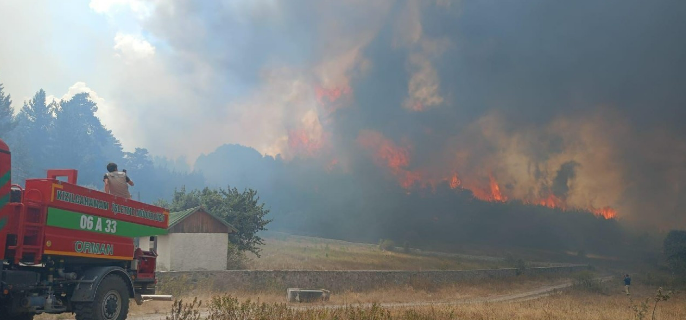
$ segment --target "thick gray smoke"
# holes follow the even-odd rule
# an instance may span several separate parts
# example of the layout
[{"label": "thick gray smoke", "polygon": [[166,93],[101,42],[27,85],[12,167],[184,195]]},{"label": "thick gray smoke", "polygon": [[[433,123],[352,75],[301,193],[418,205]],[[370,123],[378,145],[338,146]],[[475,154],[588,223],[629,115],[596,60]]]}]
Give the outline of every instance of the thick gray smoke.
[{"label": "thick gray smoke", "polygon": [[575,172],[580,165],[572,160],[561,165],[553,181],[552,189],[552,193],[558,198],[565,199],[570,189],[570,182],[575,178],[576,174]]},{"label": "thick gray smoke", "polygon": [[[386,180],[409,189],[445,183],[471,190],[478,197],[492,201],[519,200],[528,203],[592,210],[612,207],[621,220],[656,227],[686,227],[686,129],[682,124],[686,117],[686,48],[682,33],[686,28],[686,2],[674,1],[495,1],[347,1],[235,2],[161,1],[147,21],[147,30],[175,50],[179,73],[209,73],[214,80],[201,86],[209,98],[187,112],[202,112],[198,126],[214,130],[203,151],[227,142],[240,142],[268,155],[280,154],[284,161],[308,161],[320,168],[360,177],[358,183],[377,183],[364,178],[368,172],[382,171]],[[223,92],[231,92],[242,97],[227,103]],[[327,185],[327,175],[321,175],[320,189]]]}]

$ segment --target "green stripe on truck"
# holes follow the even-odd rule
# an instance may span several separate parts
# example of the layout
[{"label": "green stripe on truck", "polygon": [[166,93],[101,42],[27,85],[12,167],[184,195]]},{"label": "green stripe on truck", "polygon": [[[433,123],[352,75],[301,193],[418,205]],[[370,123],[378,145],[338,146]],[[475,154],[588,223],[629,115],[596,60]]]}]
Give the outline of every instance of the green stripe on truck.
[{"label": "green stripe on truck", "polygon": [[0,196],[0,209],[1,211],[8,202],[9,202],[10,198],[10,193],[7,193],[7,194]]},{"label": "green stripe on truck", "polygon": [[159,228],[108,218],[75,212],[67,210],[49,207],[48,212],[47,225],[57,227],[76,230],[80,230],[119,236],[126,237],[141,237],[167,234],[167,229]]},{"label": "green stripe on truck", "polygon": [[2,187],[10,181],[11,175],[11,170],[9,170],[1,177],[0,178],[0,187]]}]

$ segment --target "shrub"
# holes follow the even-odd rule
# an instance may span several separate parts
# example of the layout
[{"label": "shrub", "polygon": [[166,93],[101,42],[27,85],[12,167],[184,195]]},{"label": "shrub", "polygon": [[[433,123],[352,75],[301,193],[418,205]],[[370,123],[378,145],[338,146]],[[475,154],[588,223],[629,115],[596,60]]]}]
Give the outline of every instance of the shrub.
[{"label": "shrub", "polygon": [[166,320],[200,320],[201,318],[199,309],[203,303],[196,298],[190,303],[183,303],[183,300],[174,301],[170,314],[166,318]]},{"label": "shrub", "polygon": [[275,303],[271,304],[249,301],[239,302],[237,298],[228,295],[217,297],[213,297],[208,306],[208,316],[202,317],[199,309],[202,304],[195,299],[191,304],[185,304],[181,301],[174,302],[170,315],[165,320],[238,320],[261,319],[279,319],[283,320],[312,319],[363,320],[392,320],[391,311],[376,304],[369,307],[356,307],[350,306],[327,309],[313,309],[309,310],[289,308],[286,304]]},{"label": "shrub", "polygon": [[245,269],[248,263],[248,259],[243,251],[239,251],[237,247],[233,244],[229,242],[227,253],[227,270],[241,270]]},{"label": "shrub", "polygon": [[527,269],[528,265],[527,264],[523,259],[510,255],[508,255],[505,259],[504,261],[505,265],[511,268],[515,268],[517,269],[516,274],[519,275],[523,273],[525,269]]},{"label": "shrub", "polygon": [[597,278],[595,274],[589,271],[582,271],[573,275],[574,283],[574,288],[578,290],[595,293],[603,294],[607,294],[607,288],[603,285],[602,280]]},{"label": "shrub", "polygon": [[646,319],[647,314],[650,312],[650,305],[651,299],[654,303],[651,314],[651,319],[655,320],[655,313],[659,302],[666,301],[670,299],[672,295],[672,291],[664,292],[662,288],[658,288],[656,293],[653,297],[649,297],[642,301],[638,304],[634,304],[632,299],[630,299],[630,308],[634,313],[634,318],[638,320]]},{"label": "shrub", "polygon": [[380,249],[384,251],[394,251],[395,247],[395,242],[389,239],[381,239],[379,242],[379,249]]}]

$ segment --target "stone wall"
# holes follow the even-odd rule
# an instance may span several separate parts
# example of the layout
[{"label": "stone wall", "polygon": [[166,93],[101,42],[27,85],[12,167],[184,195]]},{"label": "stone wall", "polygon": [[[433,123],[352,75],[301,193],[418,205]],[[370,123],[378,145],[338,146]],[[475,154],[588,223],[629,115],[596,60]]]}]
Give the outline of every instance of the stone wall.
[{"label": "stone wall", "polygon": [[576,265],[559,267],[543,267],[520,269],[461,270],[451,271],[345,271],[296,271],[292,270],[276,271],[247,270],[173,272],[158,272],[158,294],[175,294],[177,290],[191,291],[197,290],[217,292],[232,291],[268,291],[285,292],[287,288],[327,289],[333,292],[372,290],[381,287],[388,287],[409,285],[414,286],[438,286],[474,280],[508,278],[523,275],[527,276],[552,275],[562,276],[589,269],[587,265]]}]

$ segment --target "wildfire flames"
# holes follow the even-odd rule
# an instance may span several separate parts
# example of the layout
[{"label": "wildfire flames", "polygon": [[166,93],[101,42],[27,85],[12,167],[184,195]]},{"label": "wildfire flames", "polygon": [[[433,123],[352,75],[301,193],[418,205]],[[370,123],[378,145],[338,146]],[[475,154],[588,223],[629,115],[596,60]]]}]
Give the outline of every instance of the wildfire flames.
[{"label": "wildfire flames", "polygon": [[[555,208],[563,210],[568,210],[570,208],[563,199],[559,198],[552,194],[551,194],[546,197],[535,201],[523,201],[528,204],[543,206],[550,208]],[[591,206],[587,208],[583,208],[593,213],[597,216],[602,217],[606,219],[613,219],[617,217],[617,213],[616,210],[608,206],[598,209]]]},{"label": "wildfire flames", "polygon": [[453,174],[453,175],[450,180],[449,185],[451,189],[455,189],[461,185],[461,183],[457,175],[458,174]]},{"label": "wildfire flames", "polygon": [[309,156],[314,156],[318,150],[322,148],[322,140],[318,139],[317,140],[311,137],[306,130],[302,129],[296,129],[290,131],[288,135],[288,142],[290,149],[294,151],[299,154]]},{"label": "wildfire flames", "polygon": [[346,85],[340,87],[326,88],[319,86],[315,86],[314,91],[316,100],[318,104],[323,110],[323,116],[327,117],[332,114],[337,110],[343,107],[347,97],[351,96],[352,90]]},{"label": "wildfire flames", "polygon": [[617,213],[616,210],[610,207],[603,207],[605,208],[597,209],[593,209],[591,210],[595,215],[604,217],[606,219],[613,219],[617,217]]},{"label": "wildfire flames", "polygon": [[[370,153],[375,164],[387,169],[400,186],[408,192],[416,188],[430,188],[434,191],[439,184],[446,184],[452,189],[470,190],[474,198],[484,201],[493,202],[521,201],[526,204],[563,210],[578,209],[587,210],[600,217],[607,219],[613,219],[617,217],[616,210],[608,206],[597,208],[591,205],[582,208],[568,205],[566,198],[557,196],[548,190],[544,195],[539,197],[521,198],[516,197],[511,189],[500,189],[504,186],[498,182],[497,175],[492,171],[484,171],[490,173],[482,174],[453,170],[448,174],[442,175],[426,168],[416,168],[417,165],[412,163],[412,145],[406,142],[399,144],[388,138],[379,132],[371,130],[361,130],[357,138],[357,144],[363,149]],[[310,114],[309,118],[304,119],[302,127],[289,131],[288,138],[288,145],[293,153],[309,157],[320,156],[325,143],[328,132],[324,132],[318,119],[322,118],[326,120],[331,113],[345,104],[341,102],[342,97],[351,95],[351,89],[346,86],[331,88],[315,86],[314,94],[319,106],[323,108],[324,115]],[[328,171],[332,171],[339,163],[338,159],[332,157],[323,167]],[[417,104],[414,109],[421,110],[423,105]]]},{"label": "wildfire flames", "polygon": [[[314,109],[307,112],[301,120],[301,124],[296,128],[288,131],[288,145],[290,153],[289,159],[294,155],[298,155],[304,157],[316,157],[326,145],[329,132],[324,130],[323,125],[327,123],[331,120],[329,116],[336,110],[344,105],[339,100],[352,92],[348,86],[330,88],[326,88],[319,86],[315,86],[314,94],[319,106],[323,109],[323,114]],[[325,167],[330,171],[337,163],[330,164]]]},{"label": "wildfire flames", "polygon": [[559,198],[552,194],[551,194],[545,198],[532,202],[528,202],[531,203],[536,204],[542,206],[553,208],[565,208],[564,202]]},{"label": "wildfire flames", "polygon": [[492,174],[489,177],[489,181],[487,186],[482,187],[475,183],[469,183],[463,184],[464,188],[469,190],[473,192],[474,197],[480,200],[494,202],[503,202],[507,201],[507,197],[503,196],[500,190],[498,183],[495,179]]},{"label": "wildfire flames", "polygon": [[[462,181],[456,172],[445,178],[433,179],[423,176],[420,170],[413,171],[408,169],[411,163],[411,146],[399,146],[378,132],[367,130],[360,133],[357,140],[359,145],[371,152],[375,163],[380,166],[388,168],[390,172],[397,180],[400,186],[407,190],[417,186],[422,187],[430,186],[435,189],[436,185],[441,182],[447,182],[451,189],[461,188],[471,191],[475,198],[483,201],[496,202],[507,202],[510,198],[502,193],[499,183],[493,174],[489,174],[487,181],[474,180]],[[542,206],[564,210],[570,209],[565,200],[551,194],[543,198],[531,200],[522,200],[523,203]],[[617,211],[609,206],[598,209],[593,207],[583,208],[604,219],[613,219],[617,217]]]},{"label": "wildfire flames", "polygon": [[368,150],[374,151],[373,157],[376,164],[389,168],[391,172],[397,179],[399,183],[403,188],[408,189],[421,180],[421,174],[418,172],[414,172],[406,169],[410,162],[410,151],[408,147],[404,147],[398,146],[393,142],[386,138],[380,133],[372,131],[362,131],[358,137],[358,143],[364,148]]}]

